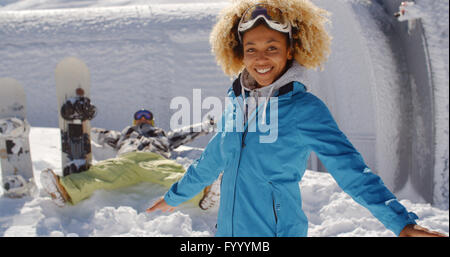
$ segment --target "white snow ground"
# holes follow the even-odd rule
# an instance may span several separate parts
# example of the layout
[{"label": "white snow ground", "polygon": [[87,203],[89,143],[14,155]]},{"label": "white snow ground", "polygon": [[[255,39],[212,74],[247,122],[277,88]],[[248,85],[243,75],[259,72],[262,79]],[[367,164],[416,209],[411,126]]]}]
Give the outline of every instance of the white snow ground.
[{"label": "white snow ground", "polygon": [[[152,202],[165,193],[167,189],[157,185],[142,183],[135,186],[119,190],[109,191],[98,191],[90,198],[75,206],[57,207],[43,191],[35,198],[15,199],[0,197],[0,236],[136,236],[214,236],[217,216],[217,208],[203,212],[193,204],[184,204],[172,213],[163,213],[159,212],[148,214],[144,211]],[[339,188],[329,174],[311,171],[307,171],[300,184],[304,209],[309,219],[309,237],[372,237],[391,237],[395,235],[387,229],[365,209],[357,204]],[[39,177],[42,169],[51,168],[61,175],[59,130],[54,128],[42,128],[32,127],[30,140],[35,178],[39,188],[41,188]],[[414,203],[408,200],[399,201],[420,217],[419,224],[444,233],[449,234],[449,212],[421,203]],[[183,146],[177,155],[177,161],[186,166],[199,154],[200,150]],[[94,153],[95,158],[105,158],[98,155]]]},{"label": "white snow ground", "polygon": [[[226,1],[192,0],[86,0],[82,1],[64,0],[0,0],[0,23],[3,29],[0,33],[0,65],[0,76],[11,76],[23,83],[27,94],[29,119],[32,126],[31,145],[35,177],[40,188],[39,174],[45,168],[53,168],[60,174],[59,133],[57,129],[41,127],[57,127],[53,72],[57,62],[68,55],[75,55],[86,61],[91,70],[93,84],[92,97],[101,111],[94,121],[94,126],[121,129],[130,122],[127,115],[144,103],[155,112],[157,124],[167,130],[170,115],[167,111],[170,99],[179,95],[192,95],[192,88],[202,88],[204,96],[223,97],[230,82],[215,64],[208,51],[207,38],[216,13],[225,5]],[[43,192],[36,198],[18,199],[0,198],[0,236],[213,236],[217,210],[203,212],[194,206],[187,204],[171,214],[146,214],[144,210],[167,190],[156,185],[143,184],[111,192],[101,191],[79,205],[57,208]],[[379,222],[342,192],[327,173],[307,171],[301,183],[303,204],[310,221],[309,236],[394,236]],[[437,65],[433,70],[437,83],[438,98],[436,108],[440,121],[438,125],[438,152],[447,163],[443,184],[448,207],[448,146],[441,142],[448,142],[448,1],[446,11],[437,4],[428,6],[425,1],[418,1],[429,14],[441,10],[447,21],[447,31],[445,36],[445,24],[424,23],[432,48],[430,54]],[[334,44],[335,49],[328,66],[338,66],[346,72],[364,65],[367,55],[373,54],[373,76],[384,81],[398,81],[389,53],[384,54],[383,37],[373,30],[373,21],[367,20],[369,27],[363,40],[374,39],[362,57],[347,55],[346,44],[356,47],[364,45],[351,40],[343,40],[344,44]],[[420,218],[419,224],[448,234],[449,212],[424,203],[415,196],[414,190],[408,183],[397,195],[408,209],[417,213]],[[341,77],[338,84],[328,80],[331,76],[322,76],[327,85],[339,87],[350,85],[353,80],[365,79],[360,76]],[[388,116],[382,131],[389,142],[390,130],[397,118],[396,114]],[[191,162],[196,155],[184,150],[179,161],[184,164]],[[381,149],[395,162],[395,149],[388,146]],[[371,2],[363,0],[340,0],[340,3],[331,3],[338,11],[345,2]],[[352,66],[342,65],[340,55],[352,59]],[[370,124],[356,124],[367,128],[372,132]],[[195,74],[188,74],[186,67],[195,70]],[[367,110],[363,103],[360,115]],[[174,20],[172,13],[182,14]],[[397,109],[386,105],[387,111]],[[336,33],[335,38],[346,37]],[[153,24],[146,23],[148,17]],[[395,97],[387,93],[384,97]],[[107,156],[96,156],[101,160]],[[334,28],[339,31],[339,26],[335,24]],[[145,8],[149,3],[153,7]],[[393,176],[388,173],[383,177]]]}]

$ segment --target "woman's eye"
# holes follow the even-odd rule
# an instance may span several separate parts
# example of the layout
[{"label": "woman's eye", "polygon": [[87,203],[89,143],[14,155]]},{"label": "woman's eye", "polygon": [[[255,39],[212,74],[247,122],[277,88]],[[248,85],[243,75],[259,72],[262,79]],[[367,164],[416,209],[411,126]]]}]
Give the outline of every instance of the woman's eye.
[{"label": "woman's eye", "polygon": [[252,53],[256,51],[252,48],[250,48],[245,51],[248,53]]},{"label": "woman's eye", "polygon": [[270,47],[269,46],[268,51],[275,51],[278,49],[275,47]]}]

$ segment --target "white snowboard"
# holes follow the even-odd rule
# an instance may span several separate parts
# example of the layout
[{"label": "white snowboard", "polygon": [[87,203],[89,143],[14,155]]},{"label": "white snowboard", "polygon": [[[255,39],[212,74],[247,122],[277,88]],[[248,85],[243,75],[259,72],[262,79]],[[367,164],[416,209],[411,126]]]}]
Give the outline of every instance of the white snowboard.
[{"label": "white snowboard", "polygon": [[61,131],[62,155],[62,168],[64,176],[74,173],[78,173],[87,170],[90,166],[92,162],[92,156],[90,140],[90,132],[91,128],[89,120],[83,120],[79,119],[69,120],[64,119],[61,114],[61,110],[64,104],[68,101],[73,103],[81,97],[85,97],[89,98],[90,94],[90,73],[88,68],[84,62],[74,57],[68,57],[61,61],[57,66],[55,70],[56,89],[59,118],[59,127]]},{"label": "white snowboard", "polygon": [[18,198],[29,195],[33,195],[36,191],[36,186],[34,181],[31,154],[30,152],[29,137],[30,128],[26,118],[26,99],[23,87],[19,82],[11,78],[0,78],[0,154],[3,188],[4,195],[13,198]]}]

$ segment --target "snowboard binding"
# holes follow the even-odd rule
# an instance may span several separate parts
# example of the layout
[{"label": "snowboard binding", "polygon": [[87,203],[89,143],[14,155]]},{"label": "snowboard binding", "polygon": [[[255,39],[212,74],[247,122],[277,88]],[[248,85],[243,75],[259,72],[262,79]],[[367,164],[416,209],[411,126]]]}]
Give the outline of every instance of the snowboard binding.
[{"label": "snowboard binding", "polygon": [[90,98],[84,96],[84,92],[82,88],[78,88],[76,94],[77,92],[77,97],[69,99],[65,102],[61,108],[60,112],[62,117],[66,120],[70,121],[77,120],[85,121],[86,120],[91,120],[95,117],[97,112],[95,106],[91,104]]},{"label": "snowboard binding", "polygon": [[6,119],[0,119],[0,139],[5,139],[5,149],[0,150],[0,157],[4,159],[10,158],[8,156],[16,155],[19,156],[24,153],[23,146],[23,137],[28,134],[30,129],[28,123],[24,120],[17,118],[10,118]]},{"label": "snowboard binding", "polygon": [[27,121],[22,119],[13,117],[13,118],[0,119],[0,138],[15,138],[20,137],[29,133],[30,129],[30,126]]},{"label": "snowboard binding", "polygon": [[91,120],[95,117],[96,113],[96,107],[90,103],[90,99],[86,97],[78,97],[75,99],[71,99],[67,100],[65,104],[62,106],[61,111],[61,116],[66,120],[72,121],[73,120],[79,120],[83,121],[87,120]]},{"label": "snowboard binding", "polygon": [[37,190],[37,188],[33,180],[27,181],[20,175],[16,175],[12,176],[7,176],[5,179],[4,184],[3,182],[4,195],[10,198],[21,198],[27,196],[32,196],[36,194]]},{"label": "snowboard binding", "polygon": [[82,162],[85,160],[83,159],[84,160],[79,160],[80,163],[77,163],[77,161],[74,161],[64,167],[63,172],[63,176],[67,176],[74,173],[79,173],[88,170],[89,167],[88,166],[86,162]]},{"label": "snowboard binding", "polygon": [[[91,152],[91,146],[90,142],[89,137],[86,133],[83,133],[81,124],[69,124],[69,130],[66,132],[62,132],[62,151],[68,155],[70,159],[74,161],[79,160],[85,161],[85,157]],[[68,175],[72,173],[78,173],[84,171],[88,169],[88,164],[80,164],[78,165],[73,162],[65,166],[63,170],[64,176]]]}]

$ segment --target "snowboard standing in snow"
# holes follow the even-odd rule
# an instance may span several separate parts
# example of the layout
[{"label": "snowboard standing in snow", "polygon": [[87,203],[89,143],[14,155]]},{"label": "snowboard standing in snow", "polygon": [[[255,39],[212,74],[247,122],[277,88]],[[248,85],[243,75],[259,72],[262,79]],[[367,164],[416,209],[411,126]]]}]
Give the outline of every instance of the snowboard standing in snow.
[{"label": "snowboard standing in snow", "polygon": [[32,196],[37,191],[36,186],[34,181],[29,142],[29,137],[30,127],[26,119],[26,100],[24,90],[21,84],[15,80],[10,78],[0,78],[0,157],[4,195],[13,198],[20,198],[26,196]]},{"label": "snowboard standing in snow", "polygon": [[55,72],[56,87],[59,116],[59,127],[61,131],[62,157],[62,165],[63,175],[66,176],[72,173],[78,173],[86,170],[90,167],[92,160],[90,137],[91,126],[89,121],[94,118],[96,113],[96,108],[90,103],[90,74],[87,66],[79,59],[72,57],[68,57],[60,62],[57,66]]}]

